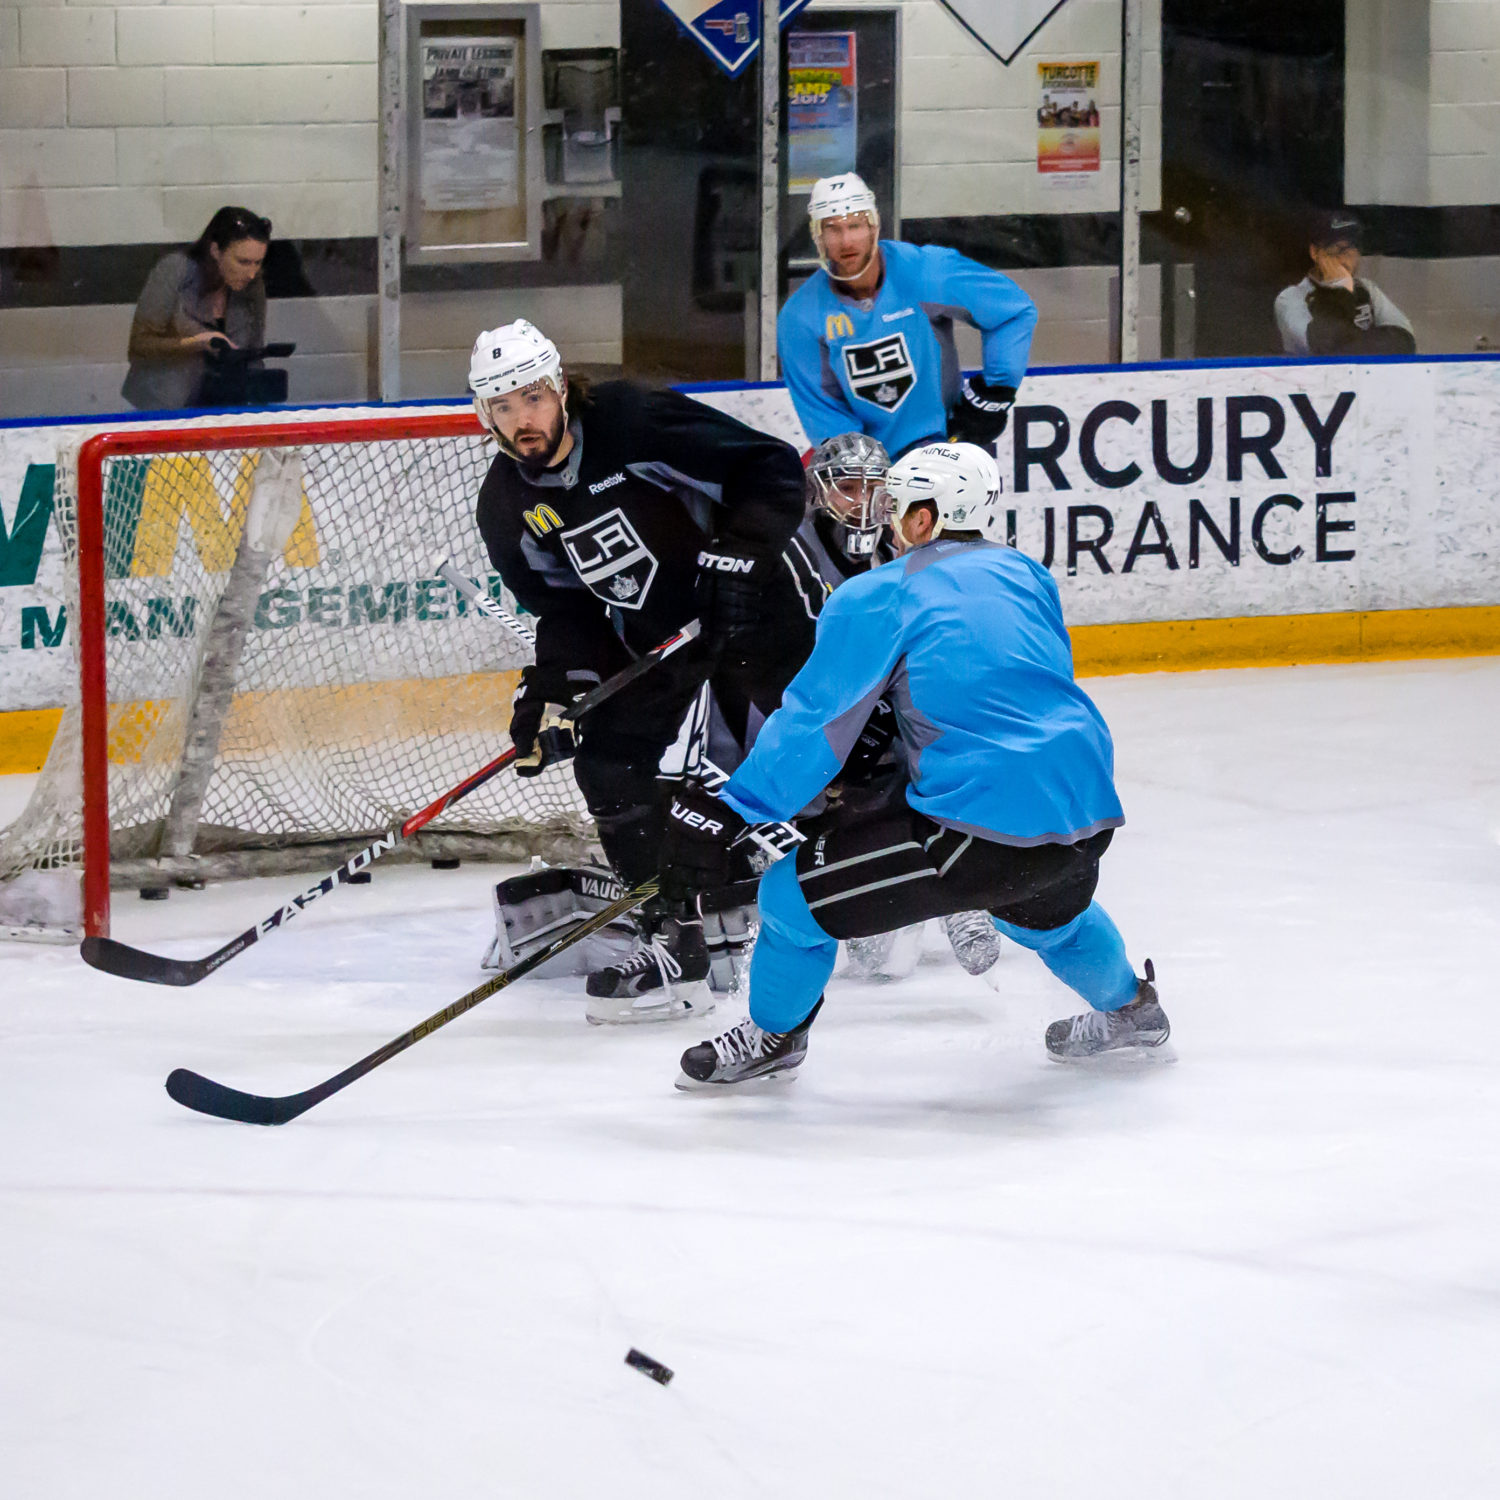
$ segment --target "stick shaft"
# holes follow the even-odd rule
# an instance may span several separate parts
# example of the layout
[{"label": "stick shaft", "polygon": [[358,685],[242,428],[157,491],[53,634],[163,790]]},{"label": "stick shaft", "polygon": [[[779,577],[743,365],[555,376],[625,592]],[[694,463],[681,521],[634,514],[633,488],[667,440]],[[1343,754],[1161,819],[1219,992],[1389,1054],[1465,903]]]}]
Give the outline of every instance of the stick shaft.
[{"label": "stick shaft", "polygon": [[262,1096],[231,1089],[184,1068],[173,1071],[166,1083],[167,1092],[177,1102],[198,1112],[244,1123],[272,1125],[289,1122],[361,1078],[473,1008],[493,994],[529,974],[578,941],[633,910],[658,892],[655,879],[640,885],[505,972],[490,979],[332,1077],[301,1093],[285,1096]]}]

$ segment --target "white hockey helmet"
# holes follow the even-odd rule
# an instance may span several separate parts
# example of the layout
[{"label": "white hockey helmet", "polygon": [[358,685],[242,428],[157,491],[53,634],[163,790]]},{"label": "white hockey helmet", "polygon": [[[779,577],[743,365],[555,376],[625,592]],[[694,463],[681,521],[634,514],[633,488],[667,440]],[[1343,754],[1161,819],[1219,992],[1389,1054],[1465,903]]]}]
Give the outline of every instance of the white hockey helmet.
[{"label": "white hockey helmet", "polygon": [[828,514],[838,528],[838,538],[844,554],[853,560],[873,556],[882,528],[890,518],[891,501],[884,485],[890,462],[887,451],[879,441],[861,432],[848,432],[827,439],[814,450],[806,471],[813,504]]},{"label": "white hockey helmet", "polygon": [[930,501],[937,511],[932,535],[936,536],[945,530],[988,532],[996,514],[1002,485],[996,460],[980,446],[964,443],[930,443],[912,451],[890,468],[885,481],[893,503],[895,517],[898,523],[913,505]]},{"label": "white hockey helmet", "polygon": [[555,345],[527,320],[519,319],[511,323],[479,334],[471,354],[469,382],[478,418],[489,431],[496,432],[487,409],[490,399],[543,382],[548,383],[560,397],[565,395],[566,385],[559,353]]},{"label": "white hockey helmet", "polygon": [[[808,207],[811,234],[820,263],[829,276],[836,280],[856,280],[865,273],[878,251],[880,224],[878,209],[874,193],[858,175],[852,172],[818,179],[811,190]],[[859,214],[866,215],[874,233],[874,242],[870,256],[857,272],[850,276],[839,276],[833,270],[824,251],[821,226],[825,219],[850,217]]]}]

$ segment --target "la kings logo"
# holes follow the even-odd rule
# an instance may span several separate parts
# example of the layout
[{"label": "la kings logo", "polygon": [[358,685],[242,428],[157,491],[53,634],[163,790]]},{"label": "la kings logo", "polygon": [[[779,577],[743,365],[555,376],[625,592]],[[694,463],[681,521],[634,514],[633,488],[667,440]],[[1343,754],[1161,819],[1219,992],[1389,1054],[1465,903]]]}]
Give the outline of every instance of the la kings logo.
[{"label": "la kings logo", "polygon": [[591,591],[611,605],[629,609],[640,609],[658,570],[658,561],[645,545],[621,509],[617,507],[589,522],[561,533],[561,540],[580,579]]},{"label": "la kings logo", "polygon": [[900,406],[915,384],[915,371],[904,332],[896,332],[866,343],[845,345],[842,352],[850,387],[854,395],[878,405],[889,412]]}]

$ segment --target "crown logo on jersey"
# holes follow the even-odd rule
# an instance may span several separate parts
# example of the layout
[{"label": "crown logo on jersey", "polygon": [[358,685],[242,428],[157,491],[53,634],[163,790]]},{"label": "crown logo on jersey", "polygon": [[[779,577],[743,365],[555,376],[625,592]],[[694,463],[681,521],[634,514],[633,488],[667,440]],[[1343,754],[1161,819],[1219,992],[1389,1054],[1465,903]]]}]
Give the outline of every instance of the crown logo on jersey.
[{"label": "crown logo on jersey", "polygon": [[612,579],[607,586],[608,592],[613,595],[616,599],[623,600],[634,598],[640,591],[640,586],[633,577],[625,575],[619,575]]}]

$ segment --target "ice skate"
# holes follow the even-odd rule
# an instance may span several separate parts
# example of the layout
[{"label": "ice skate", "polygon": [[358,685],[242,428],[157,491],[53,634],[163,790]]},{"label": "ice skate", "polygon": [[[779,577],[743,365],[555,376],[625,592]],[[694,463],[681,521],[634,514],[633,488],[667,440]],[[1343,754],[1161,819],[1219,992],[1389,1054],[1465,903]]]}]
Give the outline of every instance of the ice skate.
[{"label": "ice skate", "polygon": [[1106,1052],[1136,1048],[1152,1049],[1161,1047],[1170,1037],[1170,1025],[1160,1005],[1154,983],[1154,965],[1147,959],[1145,979],[1138,980],[1137,998],[1116,1011],[1091,1011],[1049,1024],[1045,1037],[1048,1053],[1058,1061],[1072,1061],[1090,1058]]},{"label": "ice skate", "polygon": [[979,910],[953,913],[943,917],[941,921],[955,956],[966,972],[972,975],[983,975],[998,961],[1000,950],[1000,936],[988,912]]},{"label": "ice skate", "polygon": [[748,1018],[719,1036],[691,1047],[683,1053],[676,1087],[683,1091],[704,1091],[735,1086],[780,1074],[791,1076],[804,1060],[807,1049],[807,1033],[822,1003],[821,999],[807,1018],[789,1033],[769,1033]]},{"label": "ice skate", "polygon": [[634,953],[589,975],[586,985],[588,1000],[585,1017],[592,1024],[631,1024],[667,1021],[711,1011],[715,1001],[706,983],[709,971],[709,959],[701,922],[666,918],[656,931],[642,937]]},{"label": "ice skate", "polygon": [[892,980],[908,977],[914,970],[921,957],[923,923],[865,937],[848,939],[844,945],[847,961],[846,977],[859,979]]}]

